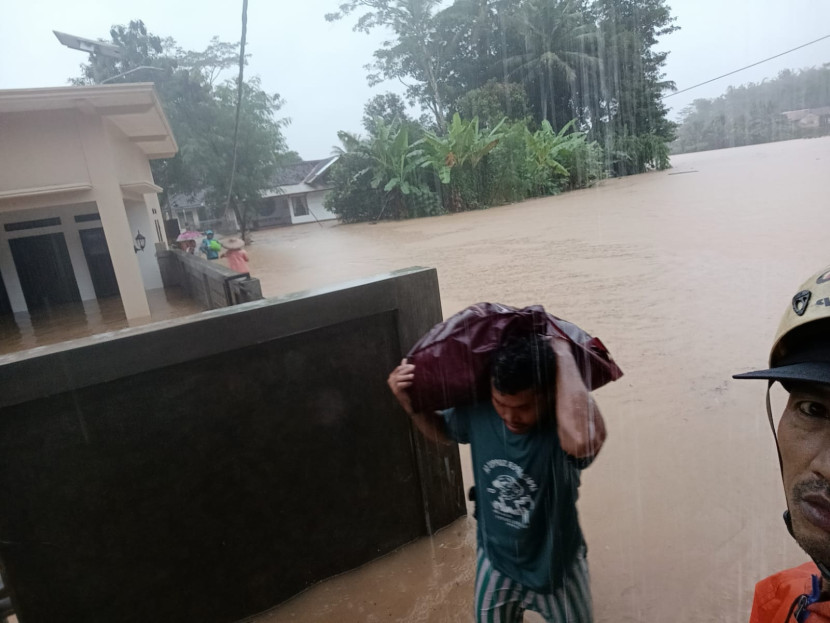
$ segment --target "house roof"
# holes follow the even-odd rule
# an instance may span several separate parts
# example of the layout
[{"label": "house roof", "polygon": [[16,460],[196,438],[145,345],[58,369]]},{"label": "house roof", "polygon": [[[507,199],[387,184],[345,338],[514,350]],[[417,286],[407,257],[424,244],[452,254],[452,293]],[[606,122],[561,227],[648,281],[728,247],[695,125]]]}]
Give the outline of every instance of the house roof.
[{"label": "house roof", "polygon": [[790,121],[799,121],[809,116],[822,116],[830,114],[830,106],[824,106],[826,107],[821,107],[809,109],[802,109],[782,112]]},{"label": "house roof", "polygon": [[275,187],[293,186],[303,184],[312,185],[320,179],[328,168],[338,160],[339,156],[334,156],[326,159],[305,161],[280,168],[274,176],[273,181]]},{"label": "house roof", "polygon": [[67,109],[76,109],[106,117],[116,126],[151,159],[172,157],[179,149],[152,83],[128,83],[107,85],[0,90],[0,114],[19,112],[31,112]]},{"label": "house roof", "polygon": [[193,193],[180,193],[172,195],[168,198],[168,203],[171,210],[176,212],[188,209],[195,209],[204,206],[206,191],[201,190]]},{"label": "house roof", "polygon": [[[315,182],[322,181],[323,176],[330,166],[335,163],[340,156],[335,156],[327,159],[306,161],[286,166],[279,169],[273,179],[274,189],[280,189],[275,193],[286,196],[324,190],[325,186],[314,186]],[[189,209],[194,209],[204,206],[206,192],[203,190],[192,193],[182,194],[175,194],[169,197],[169,206],[174,213]],[[273,192],[264,191],[263,197],[275,196]]]}]

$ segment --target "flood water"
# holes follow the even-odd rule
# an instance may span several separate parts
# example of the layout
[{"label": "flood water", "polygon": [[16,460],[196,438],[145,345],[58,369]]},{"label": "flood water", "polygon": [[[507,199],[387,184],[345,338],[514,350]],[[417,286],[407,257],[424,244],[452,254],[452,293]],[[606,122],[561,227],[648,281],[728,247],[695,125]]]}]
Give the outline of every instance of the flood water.
[{"label": "flood water", "polygon": [[[347,226],[309,225],[257,233],[250,251],[252,273],[261,278],[267,297],[416,265],[437,267],[445,317],[478,300],[520,305],[539,303],[601,338],[627,374],[595,394],[608,425],[609,438],[599,459],[584,473],[579,508],[588,545],[596,620],[604,622],[649,621],[748,621],[754,582],[773,572],[807,560],[790,538],[781,519],[784,502],[773,441],[765,417],[763,383],[731,380],[731,374],[763,365],[780,315],[804,278],[830,262],[828,192],[830,188],[830,138],[675,156],[673,170],[605,182],[597,188],[485,211],[411,221]],[[279,608],[253,619],[257,622],[472,621],[474,520],[463,518],[432,539],[424,539],[385,558],[317,586]]]}]

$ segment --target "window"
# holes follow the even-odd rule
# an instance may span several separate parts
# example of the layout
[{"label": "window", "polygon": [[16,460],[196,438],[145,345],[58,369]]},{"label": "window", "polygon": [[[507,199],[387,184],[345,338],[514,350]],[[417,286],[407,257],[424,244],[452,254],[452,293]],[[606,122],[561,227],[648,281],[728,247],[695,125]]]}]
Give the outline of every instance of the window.
[{"label": "window", "polygon": [[309,213],[306,197],[304,196],[292,197],[293,214],[295,217],[308,215]]},{"label": "window", "polygon": [[39,228],[61,225],[61,221],[60,217],[53,217],[51,218],[47,218],[35,220],[17,222],[13,223],[8,223],[4,225],[4,229],[8,232]]},{"label": "window", "polygon": [[74,218],[75,222],[79,223],[86,222],[96,221],[100,221],[100,214],[96,213],[91,213],[89,214],[85,214],[75,215]]}]

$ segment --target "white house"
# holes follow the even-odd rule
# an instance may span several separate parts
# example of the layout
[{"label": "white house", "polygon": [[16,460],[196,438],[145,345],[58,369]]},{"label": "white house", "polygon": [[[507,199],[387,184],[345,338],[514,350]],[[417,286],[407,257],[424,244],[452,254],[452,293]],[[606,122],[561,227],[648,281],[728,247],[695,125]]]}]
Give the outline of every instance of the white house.
[{"label": "white house", "polygon": [[120,295],[127,319],[148,318],[150,313],[146,290],[163,287],[155,249],[167,244],[157,194],[161,189],[154,182],[148,160],[172,157],[178,148],[152,84],[120,84],[82,87],[0,90],[0,314],[32,311],[78,301]]},{"label": "white house", "polygon": [[[252,223],[254,229],[282,226],[319,221],[337,219],[336,215],[324,207],[325,196],[333,186],[327,180],[330,167],[337,161],[338,155],[327,159],[305,161],[280,168],[273,181],[274,187],[262,193],[263,201]],[[212,217],[206,206],[204,190],[189,194],[177,194],[170,197],[169,207],[181,230],[189,228],[200,231],[210,228],[218,228],[223,220]],[[227,228],[239,227],[234,223],[222,223]]]},{"label": "white house", "polygon": [[816,108],[788,111],[781,113],[791,122],[802,128],[809,129],[813,129],[826,128],[830,127],[830,106]]},{"label": "white house", "polygon": [[337,215],[324,208],[324,202],[327,192],[333,187],[328,180],[328,174],[332,165],[338,160],[338,155],[327,159],[306,161],[284,167],[279,170],[274,180],[274,189],[263,193],[264,201],[255,223],[255,227],[267,227],[336,219]]}]

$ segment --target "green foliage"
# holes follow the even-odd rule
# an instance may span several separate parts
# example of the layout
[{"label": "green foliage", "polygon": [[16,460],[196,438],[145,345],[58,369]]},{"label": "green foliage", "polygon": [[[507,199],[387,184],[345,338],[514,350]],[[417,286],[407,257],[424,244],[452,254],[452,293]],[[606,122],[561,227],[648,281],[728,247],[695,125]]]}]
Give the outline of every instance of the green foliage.
[{"label": "green foliage", "polygon": [[368,78],[371,86],[387,80],[415,79],[407,88],[408,99],[418,102],[432,113],[439,128],[444,128],[446,100],[441,84],[443,48],[444,44],[436,34],[435,13],[442,0],[350,0],[339,6],[339,11],[325,15],[328,21],[336,21],[355,12],[363,12],[354,26],[355,31],[368,32],[379,27],[391,30],[397,39],[384,43],[383,47],[374,53],[375,61],[367,67],[370,71]]},{"label": "green foliage", "polygon": [[377,130],[376,122],[379,119],[388,126],[395,124],[407,125],[411,133],[412,126],[418,126],[408,115],[406,105],[403,99],[397,94],[388,92],[375,96],[366,103],[364,107],[364,114],[362,122],[364,128],[370,135],[375,133]]},{"label": "green foliage", "polygon": [[[379,211],[390,209],[396,217],[421,214],[414,201],[441,195],[441,204],[449,211],[477,208],[589,186],[607,175],[623,175],[670,167],[668,145],[675,137],[675,124],[669,121],[662,97],[675,86],[662,75],[668,53],[654,50],[660,37],[677,30],[666,0],[454,0],[448,3],[435,0],[348,0],[327,19],[336,20],[353,13],[360,15],[354,30],[388,29],[393,35],[375,54],[369,79],[373,85],[383,79],[397,79],[407,84],[407,98],[430,112],[434,120],[428,129],[407,118],[402,99],[389,94],[377,97],[368,104],[364,125],[371,138],[343,141],[342,154],[363,154],[365,168],[350,171],[349,185],[360,184],[381,196]],[[411,165],[418,160],[425,176],[418,177]],[[763,132],[767,129],[756,123],[752,131]]]},{"label": "green foliage", "polygon": [[[228,195],[236,98],[236,81],[220,81],[224,71],[233,68],[238,62],[238,45],[213,39],[203,52],[181,50],[173,39],[160,37],[149,32],[141,20],[124,25],[115,25],[110,31],[112,43],[122,48],[121,59],[92,54],[88,63],[81,66],[81,77],[73,80],[74,84],[96,84],[113,77],[112,82],[153,81],[179,147],[176,157],[151,162],[154,178],[164,189],[163,203],[172,194],[208,190],[208,206],[214,216],[224,213]],[[280,96],[263,92],[259,80],[255,78],[244,83],[239,134],[238,164],[231,201],[236,208],[244,230],[252,206],[259,204],[260,191],[270,187],[276,167],[286,160],[283,156],[287,149],[281,130],[288,122],[275,116],[282,104]],[[161,71],[140,69],[124,76],[120,74],[142,66],[158,67]]]},{"label": "green foliage", "polygon": [[476,169],[483,158],[495,148],[503,135],[500,131],[503,121],[488,131],[481,131],[477,117],[465,122],[457,112],[448,127],[446,134],[441,136],[426,131],[423,141],[424,146],[421,166],[432,170],[440,182],[439,190],[441,194],[443,204],[451,213],[482,205],[479,195],[481,184]]},{"label": "green foliage", "polygon": [[384,218],[406,218],[431,215],[440,212],[435,195],[427,184],[422,165],[423,154],[420,148],[420,141],[410,142],[409,128],[398,122],[388,125],[381,118],[376,118],[371,126],[376,130],[367,140],[343,131],[339,133],[342,145],[337,151],[342,155],[335,167],[331,178],[336,188],[328,197],[326,205],[346,222]]},{"label": "green foliage", "polygon": [[548,121],[543,121],[541,128],[535,132],[525,131],[525,138],[527,146],[529,191],[536,195],[554,194],[564,189],[583,188],[590,185],[603,176],[602,151],[595,142],[588,142],[584,132],[573,131],[576,122],[575,118],[566,124],[556,133]]},{"label": "green foliage", "polygon": [[598,181],[606,177],[605,160],[605,155],[602,149],[596,141],[583,140],[574,145],[571,149],[563,150],[560,154],[560,162],[564,168],[568,170],[569,174],[566,185],[568,190],[574,190],[589,187]]},{"label": "green foliage", "polygon": [[[240,116],[236,172],[230,197],[231,206],[236,212],[243,234],[249,230],[249,224],[257,215],[256,210],[262,198],[262,191],[273,187],[273,179],[281,160],[292,160],[280,158],[280,153],[287,149],[281,130],[287,122],[273,116],[283,103],[278,96],[265,93],[260,87],[259,78],[253,78],[243,84],[243,95]],[[229,190],[237,91],[236,85],[228,80],[214,89],[214,113],[212,117],[210,131],[192,139],[190,148],[199,153],[198,171],[206,189],[206,203],[220,208],[226,204]]]},{"label": "green foliage", "polygon": [[[597,17],[602,51],[600,58],[604,71],[598,80],[602,99],[589,102],[592,118],[605,120],[595,138],[605,146],[612,174],[625,175],[644,172],[649,167],[668,168],[668,151],[665,145],[674,140],[675,124],[668,120],[666,107],[662,99],[665,92],[674,89],[674,83],[664,80],[663,69],[668,53],[654,50],[659,38],[677,30],[665,0],[594,0],[592,10]],[[663,146],[656,145],[661,140]]]},{"label": "green foliage", "polygon": [[590,81],[585,79],[598,73],[600,65],[597,51],[598,33],[597,25],[588,13],[585,3],[580,0],[524,0],[506,13],[508,42],[506,47],[504,64],[510,78],[522,82],[529,97],[536,108],[537,121],[547,120],[555,126],[561,126],[581,112],[583,100],[589,97]]},{"label": "green foliage", "polygon": [[677,140],[672,147],[678,153],[732,147],[830,134],[830,125],[810,124],[801,125],[796,121],[791,121],[782,113],[793,111],[830,107],[830,64],[819,68],[811,68],[798,71],[783,70],[775,79],[730,88],[718,98],[696,100],[682,112],[682,121],[677,132]]},{"label": "green foliage", "polygon": [[478,117],[483,127],[493,127],[499,124],[503,119],[514,120],[524,120],[528,115],[530,106],[522,84],[497,82],[493,79],[481,87],[467,92],[456,102],[456,107],[462,118],[469,118]]},{"label": "green foliage", "polygon": [[410,144],[408,129],[399,125],[388,126],[379,119],[376,122],[377,131],[365,145],[365,151],[371,159],[371,171],[373,175],[371,185],[373,189],[382,188],[387,197],[387,201],[392,203],[402,217],[406,211],[403,198],[411,194],[420,194],[428,190],[420,178],[421,172],[419,157],[421,153],[416,144]]},{"label": "green foliage", "polygon": [[488,132],[482,131],[479,126],[479,119],[475,117],[469,121],[463,121],[457,112],[448,127],[446,135],[440,136],[428,131],[424,137],[424,152],[425,156],[423,164],[432,168],[438,175],[442,183],[450,184],[453,170],[462,170],[467,164],[474,169],[484,156],[496,147],[502,135],[500,131],[503,121],[498,124]]},{"label": "green foliage", "polygon": [[498,144],[483,162],[485,169],[482,177],[487,186],[486,193],[489,198],[489,204],[494,205],[520,201],[531,196],[531,162],[527,142],[527,127],[524,121],[519,121],[503,126],[503,136]]},{"label": "green foliage", "polygon": [[371,187],[370,160],[367,155],[356,151],[350,151],[342,154],[331,170],[329,178],[334,187],[327,195],[325,201],[326,208],[337,215],[344,223],[351,223],[365,221],[372,221],[378,218],[384,205],[383,190]]},{"label": "green foliage", "polygon": [[651,169],[664,170],[670,168],[670,159],[669,148],[664,138],[655,134],[637,135],[624,134],[616,138],[613,149],[609,150],[609,164],[611,171],[618,175],[624,175],[633,172],[641,172]]},{"label": "green foliage", "polygon": [[522,119],[524,107],[538,128],[545,119],[556,129],[576,118],[575,127],[601,146],[615,176],[642,172],[651,166],[663,166],[662,150],[653,141],[672,142],[675,136],[675,124],[669,121],[662,97],[675,86],[662,74],[668,53],[655,50],[659,38],[677,29],[665,0],[455,0],[449,4],[432,0],[350,0],[328,19],[339,19],[351,13],[360,14],[355,30],[389,29],[393,36],[374,55],[369,82],[374,84],[385,78],[407,83],[407,98],[430,111],[435,121],[434,134],[445,135],[450,112],[459,112],[466,120],[478,115],[483,127],[493,127],[501,118]]}]

